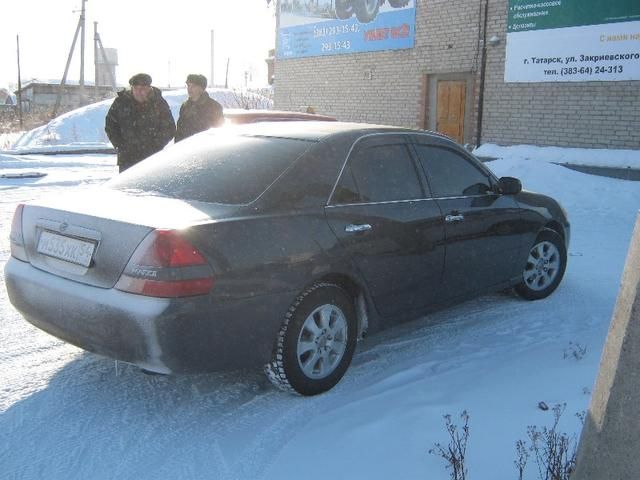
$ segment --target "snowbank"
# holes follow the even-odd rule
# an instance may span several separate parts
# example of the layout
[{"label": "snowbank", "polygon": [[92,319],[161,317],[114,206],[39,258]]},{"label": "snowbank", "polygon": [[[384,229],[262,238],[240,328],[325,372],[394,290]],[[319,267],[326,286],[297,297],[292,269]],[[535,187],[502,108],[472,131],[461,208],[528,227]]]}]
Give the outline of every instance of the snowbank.
[{"label": "snowbank", "polygon": [[640,169],[640,150],[618,150],[548,147],[528,145],[502,146],[493,144],[484,144],[475,150],[474,154],[481,157],[506,158],[522,160],[530,160],[573,165]]},{"label": "snowbank", "polygon": [[[112,147],[104,131],[104,119],[114,99],[109,99],[71,111],[52,120],[47,124],[27,132],[16,141],[12,148],[12,153],[20,153],[75,152],[82,151],[87,152],[105,150],[110,151]],[[248,91],[236,91],[228,89],[216,89],[212,88],[207,90],[209,94],[226,108],[239,108],[246,107],[268,109],[272,108],[272,101],[265,97]],[[172,91],[162,92],[170,107],[175,120],[178,118],[180,105],[187,99],[186,88]]]}]

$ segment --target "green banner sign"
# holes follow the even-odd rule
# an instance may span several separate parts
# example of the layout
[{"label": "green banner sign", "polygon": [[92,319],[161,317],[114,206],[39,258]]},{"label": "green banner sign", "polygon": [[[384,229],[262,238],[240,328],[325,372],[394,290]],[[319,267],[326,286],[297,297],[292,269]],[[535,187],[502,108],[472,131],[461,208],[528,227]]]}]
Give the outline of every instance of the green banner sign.
[{"label": "green banner sign", "polygon": [[509,0],[508,23],[508,32],[512,32],[551,29],[635,21],[640,20],[640,0]]}]

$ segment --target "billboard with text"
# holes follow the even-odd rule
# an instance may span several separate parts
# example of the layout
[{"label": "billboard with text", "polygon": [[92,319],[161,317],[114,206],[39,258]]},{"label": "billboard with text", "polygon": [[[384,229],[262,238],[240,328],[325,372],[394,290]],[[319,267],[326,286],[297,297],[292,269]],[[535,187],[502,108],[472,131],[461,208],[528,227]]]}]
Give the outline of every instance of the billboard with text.
[{"label": "billboard with text", "polygon": [[413,48],[415,40],[415,21],[416,15],[415,0],[280,0],[278,4],[278,34],[276,55],[280,59],[320,56],[387,50]]},{"label": "billboard with text", "polygon": [[640,80],[640,0],[509,0],[505,70],[504,82],[563,82]]}]

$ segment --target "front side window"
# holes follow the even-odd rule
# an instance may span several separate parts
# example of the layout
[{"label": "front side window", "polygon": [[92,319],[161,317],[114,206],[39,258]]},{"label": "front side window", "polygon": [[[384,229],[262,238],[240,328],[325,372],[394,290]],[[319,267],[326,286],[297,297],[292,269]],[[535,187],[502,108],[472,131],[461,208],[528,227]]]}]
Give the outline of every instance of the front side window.
[{"label": "front side window", "polygon": [[350,157],[336,188],[333,199],[333,203],[343,204],[350,203],[367,203],[417,199],[423,196],[422,188],[413,162],[405,145],[394,144],[392,145],[383,145],[361,148]]},{"label": "front side window", "polygon": [[426,145],[417,145],[416,148],[423,168],[428,179],[430,188],[434,197],[451,197],[481,195],[491,191],[491,183],[488,175],[467,159],[455,151],[446,148]]}]

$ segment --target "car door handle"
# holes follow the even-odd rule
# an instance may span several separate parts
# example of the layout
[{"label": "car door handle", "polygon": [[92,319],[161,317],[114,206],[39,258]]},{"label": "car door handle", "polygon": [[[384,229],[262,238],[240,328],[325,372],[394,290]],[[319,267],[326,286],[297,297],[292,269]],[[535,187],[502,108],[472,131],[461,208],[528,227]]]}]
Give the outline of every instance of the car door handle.
[{"label": "car door handle", "polygon": [[356,233],[369,231],[372,228],[370,224],[361,224],[357,225],[353,224],[352,224],[345,226],[345,232],[350,233]]},{"label": "car door handle", "polygon": [[460,214],[455,214],[457,215],[446,215],[445,220],[445,222],[451,223],[456,222],[460,222],[464,221],[464,215]]}]

